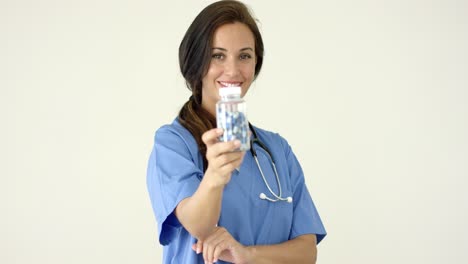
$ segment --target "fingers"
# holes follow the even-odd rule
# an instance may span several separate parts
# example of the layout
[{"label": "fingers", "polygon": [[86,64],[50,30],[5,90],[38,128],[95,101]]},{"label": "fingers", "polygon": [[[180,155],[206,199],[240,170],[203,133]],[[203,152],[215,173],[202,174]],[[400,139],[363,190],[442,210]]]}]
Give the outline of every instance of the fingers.
[{"label": "fingers", "polygon": [[218,138],[223,133],[223,129],[210,129],[202,135],[202,141],[207,145],[206,158],[208,162],[208,166],[205,173],[204,181],[209,181],[211,186],[223,186],[229,183],[232,172],[241,165],[245,152],[241,151],[237,151],[241,144],[239,140],[235,140],[226,142],[219,142]]},{"label": "fingers", "polygon": [[217,261],[221,252],[225,250],[228,243],[231,237],[227,230],[223,228],[219,228],[209,237],[204,241],[203,246],[203,254],[205,262],[209,263],[213,263]]},{"label": "fingers", "polygon": [[202,140],[205,144],[207,147],[207,159],[210,157],[215,157],[224,153],[236,151],[239,148],[241,144],[239,140],[234,140],[226,142],[219,142],[218,138],[222,135],[223,131],[224,130],[220,128],[217,128],[209,130],[202,135]]},{"label": "fingers", "polygon": [[237,152],[235,150],[239,148],[240,146],[240,141],[238,140],[233,140],[235,141],[222,142],[218,142],[215,144],[207,145],[207,149],[206,156],[207,160],[209,160],[217,157],[225,153]]},{"label": "fingers", "polygon": [[241,152],[232,152],[230,153],[226,153],[215,158],[213,158],[209,160],[210,165],[211,165],[220,169],[223,169],[223,167],[228,167],[227,170],[231,170],[231,172],[234,168],[238,167],[243,159],[244,154]]},{"label": "fingers", "polygon": [[222,227],[217,229],[214,233],[203,242],[203,257],[206,263],[212,263],[216,262],[220,259],[224,261],[233,262],[231,255],[229,252],[230,248],[232,248],[238,243],[225,228]]},{"label": "fingers", "polygon": [[223,227],[217,227],[215,231],[207,238],[203,241],[199,241],[192,245],[192,250],[197,251],[197,247],[201,247],[203,254],[204,262],[210,264],[216,262],[220,260],[231,263],[252,263],[252,257],[246,248],[233,238],[231,234]]},{"label": "fingers", "polygon": [[202,135],[202,140],[207,146],[208,147],[218,142],[218,137],[222,135],[223,131],[224,130],[219,128],[216,128],[209,130]]},{"label": "fingers", "polygon": [[199,240],[198,239],[197,243],[193,244],[192,247],[192,251],[193,249],[196,253],[197,254],[201,253],[202,252],[203,242]]},{"label": "fingers", "polygon": [[227,249],[229,244],[223,241],[221,241],[215,248],[213,254],[213,262],[217,262],[221,255],[221,253]]},{"label": "fingers", "polygon": [[230,181],[233,171],[237,168],[239,168],[243,160],[244,154],[243,152],[234,152],[232,153],[227,153],[220,156],[214,159],[208,160],[208,167],[206,171],[204,176],[203,181],[209,182],[213,186],[225,186]]}]

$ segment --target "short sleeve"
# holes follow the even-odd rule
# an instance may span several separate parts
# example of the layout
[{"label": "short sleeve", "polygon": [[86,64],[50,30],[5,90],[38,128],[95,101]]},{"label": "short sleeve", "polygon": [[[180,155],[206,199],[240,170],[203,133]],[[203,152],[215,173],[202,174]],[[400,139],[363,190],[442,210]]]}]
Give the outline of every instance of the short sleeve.
[{"label": "short sleeve", "polygon": [[160,244],[165,245],[169,244],[172,240],[180,231],[181,225],[175,216],[174,211],[179,202],[184,199],[193,195],[197,189],[201,180],[203,173],[197,165],[195,161],[186,140],[179,133],[163,127],[156,132],[154,146],[149,159],[147,171],[147,186],[158,227],[158,235]]},{"label": "short sleeve", "polygon": [[287,151],[286,155],[290,174],[292,179],[293,195],[293,221],[289,239],[292,239],[298,236],[306,234],[315,234],[317,237],[317,245],[326,235],[326,231],[306,185],[302,169],[296,157],[292,151],[289,145],[287,145]]}]

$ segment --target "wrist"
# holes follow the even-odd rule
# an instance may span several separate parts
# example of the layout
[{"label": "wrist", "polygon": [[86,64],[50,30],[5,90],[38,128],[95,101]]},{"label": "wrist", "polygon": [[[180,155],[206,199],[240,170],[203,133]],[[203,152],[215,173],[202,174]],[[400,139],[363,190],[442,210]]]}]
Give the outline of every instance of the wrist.
[{"label": "wrist", "polygon": [[246,264],[256,263],[257,257],[257,248],[254,246],[248,246],[246,247],[247,253],[247,259]]},{"label": "wrist", "polygon": [[201,186],[202,184],[204,189],[205,188],[210,191],[223,190],[226,183],[225,183],[221,180],[221,176],[215,174],[207,170],[205,173],[201,182]]}]

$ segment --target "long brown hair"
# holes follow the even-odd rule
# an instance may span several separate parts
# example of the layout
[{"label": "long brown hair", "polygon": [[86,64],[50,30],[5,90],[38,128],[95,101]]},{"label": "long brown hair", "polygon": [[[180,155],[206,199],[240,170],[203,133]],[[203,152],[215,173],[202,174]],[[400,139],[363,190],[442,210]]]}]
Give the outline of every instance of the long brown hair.
[{"label": "long brown hair", "polygon": [[204,160],[204,171],[207,167],[206,152],[206,147],[201,138],[203,133],[217,126],[215,117],[201,106],[202,96],[202,80],[208,70],[210,64],[212,52],[212,41],[215,30],[221,26],[230,23],[239,22],[247,25],[254,35],[255,43],[256,63],[254,76],[257,77],[262,67],[264,50],[263,41],[255,20],[246,6],[238,1],[226,0],[216,2],[203,9],[194,20],[188,29],[179,47],[179,61],[181,73],[185,79],[188,89],[193,92],[189,99],[180,110],[178,120],[185,128],[189,130],[194,137]]}]

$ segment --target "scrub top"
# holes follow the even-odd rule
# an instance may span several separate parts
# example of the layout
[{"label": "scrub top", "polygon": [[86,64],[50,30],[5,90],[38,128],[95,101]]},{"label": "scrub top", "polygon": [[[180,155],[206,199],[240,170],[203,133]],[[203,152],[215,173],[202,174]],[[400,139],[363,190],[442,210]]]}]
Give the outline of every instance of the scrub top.
[{"label": "scrub top", "polygon": [[[305,234],[316,234],[318,243],[325,237],[326,232],[312,199],[305,184],[303,172],[299,163],[286,140],[279,135],[259,128],[254,127],[260,141],[265,144],[270,151],[275,162],[280,181],[282,192],[282,197],[292,197],[294,202],[290,203],[284,201],[272,202],[258,198],[261,192],[274,199],[265,184],[255,161],[248,150],[239,170],[234,170],[229,183],[225,186],[222,199],[222,208],[218,225],[226,228],[237,241],[245,246],[277,244]],[[193,135],[175,119],[172,124],[163,126],[155,132],[154,146],[149,159],[147,174],[147,186],[157,224],[159,242],[163,245],[163,263],[204,263],[202,254],[197,255],[190,247],[197,241],[180,223],[173,212],[180,201],[193,195],[197,189],[203,177],[203,159]],[[259,145],[254,145],[262,171],[270,187],[275,194],[279,193],[276,177],[268,155]]]}]

